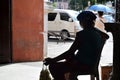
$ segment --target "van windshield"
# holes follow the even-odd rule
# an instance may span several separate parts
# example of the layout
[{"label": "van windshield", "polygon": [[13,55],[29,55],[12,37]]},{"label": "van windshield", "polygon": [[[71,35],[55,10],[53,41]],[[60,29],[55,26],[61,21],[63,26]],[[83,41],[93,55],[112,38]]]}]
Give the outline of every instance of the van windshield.
[{"label": "van windshield", "polygon": [[73,12],[71,12],[69,13],[74,21],[78,21],[77,18],[77,17],[79,13],[80,12],[75,11]]}]

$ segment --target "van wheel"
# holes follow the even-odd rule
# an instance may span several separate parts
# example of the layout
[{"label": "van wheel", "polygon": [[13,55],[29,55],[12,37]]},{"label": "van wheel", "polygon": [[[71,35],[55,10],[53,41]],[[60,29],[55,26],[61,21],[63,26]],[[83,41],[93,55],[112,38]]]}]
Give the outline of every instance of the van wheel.
[{"label": "van wheel", "polygon": [[68,31],[62,31],[60,35],[62,37],[60,38],[64,40],[68,39],[69,35]]}]

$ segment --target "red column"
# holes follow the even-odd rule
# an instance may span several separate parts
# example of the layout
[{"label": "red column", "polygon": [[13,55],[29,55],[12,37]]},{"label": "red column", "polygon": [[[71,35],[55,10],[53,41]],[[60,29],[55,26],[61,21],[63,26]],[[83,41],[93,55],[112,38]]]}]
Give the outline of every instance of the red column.
[{"label": "red column", "polygon": [[28,61],[35,61],[42,60],[43,58],[43,45],[44,41],[43,34],[40,34],[43,32],[44,28],[43,24],[44,22],[43,18],[44,12],[43,7],[44,9],[43,4],[43,0],[12,0],[12,45],[13,43],[12,47],[13,57],[12,55],[13,62]]}]

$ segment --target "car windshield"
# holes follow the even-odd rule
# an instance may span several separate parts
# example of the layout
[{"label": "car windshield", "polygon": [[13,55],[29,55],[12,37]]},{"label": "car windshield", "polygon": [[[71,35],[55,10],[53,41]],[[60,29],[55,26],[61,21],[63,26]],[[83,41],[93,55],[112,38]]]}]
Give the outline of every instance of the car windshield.
[{"label": "car windshield", "polygon": [[[66,13],[67,12],[71,18],[75,21],[79,21],[77,19],[77,17],[80,12],[72,10],[68,10],[60,9],[60,12],[65,12]],[[59,11],[59,9],[55,9],[55,11]]]},{"label": "car windshield", "polygon": [[80,12],[74,11],[73,11],[69,13],[73,20],[76,21],[77,21],[77,17],[79,13]]}]

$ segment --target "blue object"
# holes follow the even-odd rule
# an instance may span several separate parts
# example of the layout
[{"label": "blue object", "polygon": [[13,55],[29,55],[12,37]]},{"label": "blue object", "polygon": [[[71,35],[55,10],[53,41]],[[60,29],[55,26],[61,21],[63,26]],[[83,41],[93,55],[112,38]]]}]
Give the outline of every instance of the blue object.
[{"label": "blue object", "polygon": [[103,11],[105,13],[114,13],[113,9],[112,9],[107,6],[100,4],[96,5],[93,5],[88,8],[88,10],[99,11]]}]

